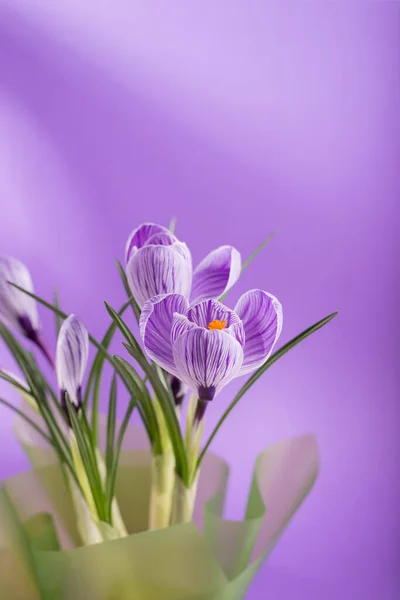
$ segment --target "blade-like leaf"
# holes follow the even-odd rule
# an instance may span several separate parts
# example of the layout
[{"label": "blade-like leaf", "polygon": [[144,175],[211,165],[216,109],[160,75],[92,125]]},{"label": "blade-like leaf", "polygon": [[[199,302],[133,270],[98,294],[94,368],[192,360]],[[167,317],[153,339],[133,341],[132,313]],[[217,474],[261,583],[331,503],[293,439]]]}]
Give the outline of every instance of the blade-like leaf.
[{"label": "blade-like leaf", "polygon": [[36,400],[39,411],[46,424],[51,437],[53,446],[59,455],[64,457],[66,463],[70,455],[68,445],[58,423],[49,406],[46,394],[47,385],[45,387],[43,377],[36,364],[32,359],[31,354],[24,349],[5,325],[0,322],[0,334],[16,361],[24,375],[28,386]]},{"label": "blade-like leaf", "polygon": [[140,346],[135,337],[120,315],[106,302],[104,303],[109,314],[116,324],[125,338],[134,349],[139,354],[145,359],[144,354]]},{"label": "blade-like leaf", "polygon": [[[275,232],[272,232],[253,252],[246,260],[243,264],[241,270],[241,275],[258,255],[275,235]],[[219,299],[220,302],[223,302],[231,290],[230,287]]]},{"label": "blade-like leaf", "polygon": [[160,379],[155,368],[139,355],[133,347],[128,344],[124,344],[130,355],[135,359],[145,372],[150,383],[159,401],[159,405],[163,413],[172,446],[174,451],[176,466],[176,470],[178,474],[184,482],[189,484],[189,479],[188,462],[183,439],[172,395]]},{"label": "blade-like leaf", "polygon": [[125,360],[118,356],[114,356],[115,369],[124,381],[132,396],[136,398],[139,411],[151,445],[153,453],[158,454],[162,451],[160,434],[156,415],[153,404],[146,388],[144,391],[145,386],[141,386],[138,382],[138,377],[133,367]]},{"label": "blade-like leaf", "polygon": [[84,433],[84,428],[75,408],[66,394],[66,404],[71,424],[77,443],[79,452],[90,489],[98,514],[99,519],[105,520],[106,516],[105,511],[104,497],[102,491],[102,487],[96,459],[93,455],[93,450],[91,447],[91,437]]},{"label": "blade-like leaf", "polygon": [[115,447],[112,466],[110,472],[107,471],[106,498],[106,502],[107,518],[109,522],[111,522],[112,516],[112,503],[114,496],[115,485],[121,449],[123,441],[129,421],[135,406],[136,406],[136,398],[132,398],[127,408],[127,410],[121,425],[117,440]]},{"label": "blade-like leaf", "polygon": [[[21,287],[14,283],[9,281],[8,283],[25,294],[29,296],[56,314],[63,319],[65,319],[69,316],[64,312],[35,294]],[[89,339],[92,344],[101,352],[105,359],[109,361],[112,365],[112,358],[108,353],[96,339],[89,333]]]},{"label": "blade-like leaf", "polygon": [[200,464],[218,431],[228,416],[243,396],[258,379],[278,360],[291,349],[331,321],[339,312],[335,312],[319,321],[302,332],[283,346],[268,359],[246,382],[239,391],[218,422],[203,449],[198,460],[198,468]]},{"label": "blade-like leaf", "polygon": [[111,317],[116,321],[117,325],[129,344],[124,344],[128,351],[135,359],[143,370],[154,390],[164,414],[165,420],[169,433],[175,454],[176,466],[177,471],[185,483],[188,476],[188,464],[182,435],[176,413],[174,400],[170,391],[166,389],[153,366],[149,364],[140,346],[124,321],[111,306],[106,303],[106,307]]},{"label": "blade-like leaf", "polygon": [[127,295],[131,300],[132,307],[136,320],[139,322],[141,312],[139,307],[136,301],[132,296],[131,292],[125,271],[119,260],[115,258],[116,265],[124,288]]},{"label": "blade-like leaf", "polygon": [[[56,336],[57,338],[62,324],[62,319],[59,314],[55,313],[55,322]],[[57,289],[55,289],[53,293],[53,302],[55,307],[59,310],[60,310],[60,306],[59,297]]]},{"label": "blade-like leaf", "polygon": [[117,382],[115,373],[114,373],[111,385],[110,391],[108,411],[107,422],[107,430],[106,453],[106,465],[107,471],[111,468],[113,457],[115,438],[116,415],[117,389]]},{"label": "blade-like leaf", "polygon": [[241,272],[243,273],[258,255],[272,239],[275,235],[275,232],[272,232],[253,252],[247,259],[243,264],[242,267]]},{"label": "blade-like leaf", "polygon": [[169,224],[169,227],[168,227],[171,233],[174,234],[176,229],[176,224],[177,220],[176,217],[172,217]]},{"label": "blade-like leaf", "polygon": [[50,437],[32,420],[22,411],[6,400],[0,398],[0,403],[1,403],[9,408],[17,414],[22,418],[34,429],[41,435],[46,442],[52,445],[52,441]]},{"label": "blade-like leaf", "polygon": [[[92,364],[88,379],[84,400],[84,407],[86,407],[88,403],[91,387],[93,381],[92,427],[94,443],[97,444],[98,434],[99,404],[101,379],[105,358],[102,352],[98,351]],[[101,342],[101,346],[107,351],[117,328],[116,323],[112,321]],[[118,314],[122,315],[134,300],[130,297],[121,308]]]},{"label": "blade-like leaf", "polygon": [[[99,371],[103,365],[105,358],[103,354],[99,351],[98,351],[93,361],[89,374],[86,387],[84,399],[83,403],[85,408],[87,407],[91,390],[92,385]],[[117,328],[115,323],[112,322],[105,334],[101,342],[102,347],[107,351]],[[120,314],[122,314],[124,309],[130,305],[128,301],[120,311]]]},{"label": "blade-like leaf", "polygon": [[23,398],[27,397],[27,400],[33,409],[37,410],[36,404],[36,400],[30,389],[29,389],[22,383],[16,379],[10,374],[9,374],[4,371],[0,370],[0,378],[11,384],[15,389],[19,391]]}]

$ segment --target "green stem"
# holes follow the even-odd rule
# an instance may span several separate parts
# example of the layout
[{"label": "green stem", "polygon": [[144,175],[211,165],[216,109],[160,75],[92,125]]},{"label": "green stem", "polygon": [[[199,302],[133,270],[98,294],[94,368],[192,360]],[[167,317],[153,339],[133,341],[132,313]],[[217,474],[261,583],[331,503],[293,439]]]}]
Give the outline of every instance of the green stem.
[{"label": "green stem", "polygon": [[172,505],[175,477],[175,460],[173,451],[171,450],[161,455],[152,456],[152,481],[149,511],[149,530],[161,529],[169,526],[171,518]]},{"label": "green stem", "polygon": [[[198,459],[200,446],[204,425],[204,418],[205,405],[194,395],[192,395],[189,402],[187,417],[187,422],[185,439],[185,443],[188,460],[188,466],[189,472],[188,485],[186,485],[178,475],[176,475],[175,482],[171,520],[173,524],[186,523],[192,521],[197,491],[199,474]],[[201,415],[200,420],[197,418]]]}]

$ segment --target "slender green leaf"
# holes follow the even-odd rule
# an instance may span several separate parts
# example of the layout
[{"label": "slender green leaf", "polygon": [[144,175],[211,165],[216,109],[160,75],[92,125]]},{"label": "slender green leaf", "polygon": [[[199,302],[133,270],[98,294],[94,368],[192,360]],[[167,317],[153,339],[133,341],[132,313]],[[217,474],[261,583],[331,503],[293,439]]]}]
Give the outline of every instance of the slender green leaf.
[{"label": "slender green leaf", "polygon": [[126,360],[118,356],[114,356],[115,367],[119,375],[125,382],[132,395],[137,401],[137,405],[151,445],[154,453],[158,455],[162,451],[160,434],[155,410],[151,399],[147,389],[139,383],[142,383],[134,369]]},{"label": "slender green leaf", "polygon": [[30,352],[26,352],[27,366],[31,368],[33,372],[35,372],[38,379],[45,395],[47,399],[46,389],[50,396],[52,404],[64,422],[68,422],[65,414],[61,406],[59,399],[55,393],[52,387],[48,382],[44,376],[36,360],[34,355]]},{"label": "slender green leaf", "polygon": [[145,372],[159,402],[159,405],[162,410],[174,452],[176,465],[176,470],[178,474],[185,483],[188,483],[189,472],[188,469],[188,462],[183,438],[176,412],[175,403],[170,390],[166,388],[160,379],[155,368],[140,356],[133,347],[128,344],[124,344],[130,355],[135,359]]},{"label": "slender green leaf", "polygon": [[125,271],[123,267],[118,259],[116,259],[115,262],[122,282],[127,295],[131,300],[132,307],[136,320],[139,322],[141,312],[136,300],[132,297],[130,288]]},{"label": "slender green leaf", "polygon": [[1,398],[0,397],[0,402],[9,408],[17,414],[22,418],[34,429],[41,435],[46,442],[52,445],[52,441],[50,437],[32,420],[21,410],[16,407],[11,403]]},{"label": "slender green leaf", "polygon": [[121,332],[125,338],[129,343],[142,358],[146,361],[146,358],[140,346],[135,337],[120,315],[106,302],[105,303],[106,308],[111,317],[116,323]]},{"label": "slender green leaf", "polygon": [[125,415],[121,425],[117,440],[115,447],[112,466],[110,472],[107,471],[106,501],[107,517],[110,523],[111,521],[112,505],[112,501],[114,497],[115,485],[118,468],[120,454],[123,441],[130,418],[137,402],[136,398],[132,397],[130,401]]},{"label": "slender green leaf", "polygon": [[52,412],[49,407],[45,389],[43,382],[43,377],[38,369],[36,364],[32,359],[30,353],[23,348],[4,324],[0,322],[0,334],[22,371],[26,380],[28,386],[36,400],[39,411],[47,426],[50,435],[53,441],[53,446],[59,455],[64,457],[66,462],[68,461],[68,455],[69,447]]},{"label": "slender green leaf", "polygon": [[99,519],[104,520],[106,519],[104,499],[100,477],[98,471],[96,458],[93,461],[93,453],[90,445],[91,437],[84,434],[81,422],[77,414],[76,409],[67,396],[66,401],[67,408],[71,424],[77,443],[81,459],[97,511]]},{"label": "slender green leaf", "polygon": [[[69,316],[64,312],[35,294],[23,288],[12,282],[8,282],[8,283],[28,296],[34,299],[41,304],[59,316],[63,319],[65,319]],[[112,358],[108,353],[96,339],[89,333],[89,339],[92,344],[101,352],[105,359],[109,361],[112,365]]]},{"label": "slender green leaf", "polygon": [[117,383],[116,374],[114,373],[112,380],[110,391],[108,411],[107,424],[106,454],[106,465],[107,471],[111,468],[113,457],[115,438],[116,415],[117,389]]},{"label": "slender green leaf", "polygon": [[116,321],[117,325],[127,341],[128,345],[124,344],[128,351],[135,359],[143,370],[154,390],[164,414],[165,420],[174,450],[176,463],[176,468],[178,473],[185,482],[188,476],[188,463],[183,439],[175,408],[175,404],[170,390],[166,389],[153,366],[149,364],[140,346],[124,321],[111,306],[106,303],[106,307],[111,317]]},{"label": "slender green leaf", "polygon": [[[83,405],[85,410],[87,407],[93,383],[92,425],[94,443],[97,445],[98,433],[99,404],[101,379],[105,358],[104,354],[100,351],[98,351],[93,361],[89,374],[84,397]],[[117,328],[116,323],[112,321],[101,342],[102,348],[107,351]],[[129,298],[120,309],[118,314],[122,315],[132,302],[134,298]]]},{"label": "slender green leaf", "polygon": [[258,379],[278,360],[291,349],[308,337],[331,321],[339,312],[335,312],[312,325],[283,346],[268,359],[246,382],[239,391],[218,422],[202,451],[198,460],[198,468],[200,464],[218,431],[228,416],[243,396]]},{"label": "slender green leaf", "polygon": [[169,224],[169,229],[172,234],[174,234],[176,229],[176,224],[177,220],[176,217],[172,217]]},{"label": "slender green leaf", "polygon": [[24,394],[32,399],[32,401],[36,403],[36,402],[35,398],[30,389],[29,389],[22,383],[4,371],[0,370],[0,379],[2,379],[9,383],[22,394]]},{"label": "slender green leaf", "polygon": [[31,354],[24,349],[4,324],[0,322],[0,334],[16,361],[24,375],[28,386],[34,396],[41,416],[46,425],[50,439],[50,442],[56,453],[61,463],[64,463],[70,471],[78,486],[80,486],[77,480],[75,471],[71,462],[71,452],[67,441],[58,423],[49,406],[46,394],[46,390],[48,386],[44,386],[44,378],[33,359]]},{"label": "slender green leaf", "polygon": [[[241,269],[241,273],[243,273],[247,268],[264,248],[274,236],[276,232],[272,232],[253,252],[247,259],[243,264]],[[231,288],[229,288],[219,299],[220,302],[223,302],[231,290]]]},{"label": "slender green leaf", "polygon": [[[56,336],[57,338],[62,324],[62,319],[59,314],[55,313],[55,322]],[[53,302],[55,307],[59,310],[60,310],[60,306],[59,297],[57,289],[55,289],[53,293]]]},{"label": "slender green leaf", "polygon": [[273,238],[275,236],[275,232],[272,232],[253,252],[247,259],[243,264],[242,267],[241,272],[243,273],[258,255]]}]

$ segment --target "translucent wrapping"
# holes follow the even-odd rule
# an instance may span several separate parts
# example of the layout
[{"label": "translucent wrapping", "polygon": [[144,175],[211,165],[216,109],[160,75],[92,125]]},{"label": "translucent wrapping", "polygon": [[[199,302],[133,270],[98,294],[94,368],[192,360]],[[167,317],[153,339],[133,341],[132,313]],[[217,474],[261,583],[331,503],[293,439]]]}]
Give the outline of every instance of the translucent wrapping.
[{"label": "translucent wrapping", "polygon": [[73,508],[64,477],[51,449],[40,446],[25,424],[18,422],[17,432],[36,468],[4,482],[0,495],[0,597],[5,600],[57,600],[86,600],[91,597],[100,600],[241,600],[259,567],[273,548],[290,519],[312,487],[318,471],[318,452],[315,440],[311,435],[282,441],[266,449],[257,458],[245,516],[241,522],[223,519],[223,509],[229,469],[224,461],[209,453],[204,460],[199,481],[193,523],[178,525],[155,531],[147,531],[152,462],[143,431],[133,426],[129,427],[121,459],[117,482],[116,493],[123,520],[130,535],[124,538],[84,547],[80,545]]}]

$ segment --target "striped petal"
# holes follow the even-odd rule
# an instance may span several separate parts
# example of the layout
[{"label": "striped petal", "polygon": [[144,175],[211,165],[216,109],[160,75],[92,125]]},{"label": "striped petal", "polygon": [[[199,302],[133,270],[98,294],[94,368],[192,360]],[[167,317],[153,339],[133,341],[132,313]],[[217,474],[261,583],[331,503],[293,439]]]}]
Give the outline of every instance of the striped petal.
[{"label": "striped petal", "polygon": [[185,383],[203,400],[212,400],[221,388],[238,375],[243,359],[243,349],[234,337],[222,331],[210,331],[196,326],[178,337],[172,346],[173,352],[173,357],[179,378]]},{"label": "striped petal", "polygon": [[19,261],[11,257],[0,257],[0,319],[10,326],[29,338],[33,339],[40,329],[40,325],[37,304],[35,300],[9,284],[11,282],[30,292],[34,291],[32,279],[27,267]]},{"label": "striped petal", "polygon": [[70,315],[63,323],[60,329],[57,342],[56,365],[57,378],[59,387],[62,394],[67,392],[71,402],[77,407],[80,405],[81,387],[86,366],[88,360],[89,346],[88,333],[84,324],[74,315]]},{"label": "striped petal", "polygon": [[192,277],[192,268],[190,263],[185,259],[180,250],[181,242],[170,246],[145,246],[138,250],[134,250],[128,263],[126,271],[129,284],[133,295],[138,304],[142,308],[147,300],[154,296],[171,293],[180,294],[188,298],[190,292]]},{"label": "striped petal", "polygon": [[207,299],[196,302],[187,312],[187,319],[201,327],[208,329],[213,322],[219,322],[224,325],[223,330],[227,333],[229,333],[235,337],[241,345],[244,345],[245,338],[243,325],[240,319],[236,313],[215,299]]},{"label": "striped petal", "polygon": [[174,234],[169,231],[162,231],[156,233],[150,237],[143,245],[163,245],[168,246],[173,244],[178,241]]},{"label": "striped petal", "polygon": [[235,308],[235,311],[242,321],[244,326],[245,335],[244,358],[242,367],[239,374],[242,375],[254,370],[263,364],[267,359],[271,353],[274,346],[281,333],[283,320],[282,307],[278,300],[270,294],[261,290],[252,290],[242,295]]},{"label": "striped petal", "polygon": [[184,296],[176,294],[170,294],[156,296],[147,301],[143,308],[140,319],[140,331],[144,344],[148,356],[168,372],[176,376],[177,374],[172,352],[171,333],[174,313],[185,313],[188,308],[188,301]]},{"label": "striped petal", "polygon": [[125,250],[125,257],[127,264],[134,248],[140,248],[145,245],[148,240],[153,236],[159,233],[163,233],[167,234],[170,233],[168,229],[160,225],[155,224],[151,223],[146,223],[141,225],[137,228],[133,230],[128,239]]},{"label": "striped petal", "polygon": [[188,320],[187,316],[184,314],[175,313],[173,316],[173,319],[171,331],[171,344],[173,345],[178,338],[189,330],[198,328],[198,325]]},{"label": "striped petal", "polygon": [[194,271],[192,293],[192,301],[195,302],[201,299],[208,298],[218,298],[234,285],[240,276],[241,268],[241,257],[239,252],[231,246],[222,246],[207,255]]}]

